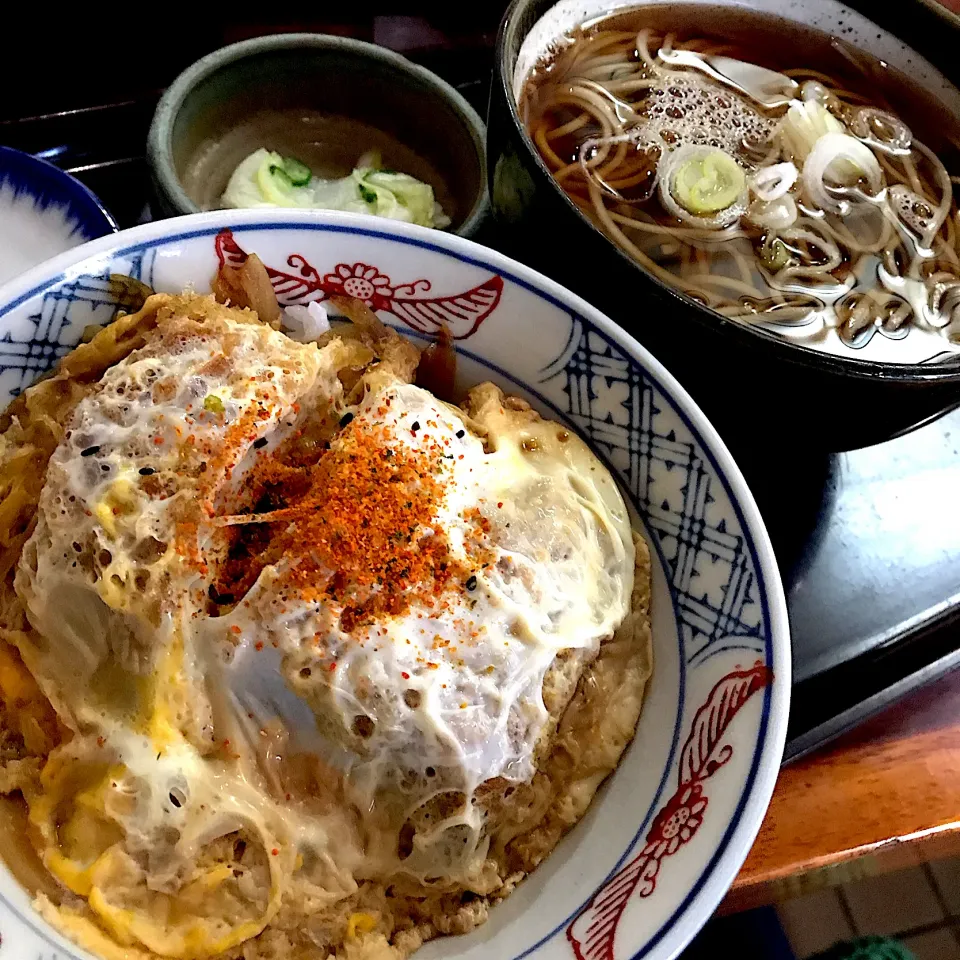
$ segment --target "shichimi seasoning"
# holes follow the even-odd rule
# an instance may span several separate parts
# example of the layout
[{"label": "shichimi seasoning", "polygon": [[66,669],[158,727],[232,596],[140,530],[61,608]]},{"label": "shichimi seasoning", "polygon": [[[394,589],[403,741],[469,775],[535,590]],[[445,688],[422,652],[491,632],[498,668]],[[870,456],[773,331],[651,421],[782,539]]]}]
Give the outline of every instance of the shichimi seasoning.
[{"label": "shichimi seasoning", "polygon": [[476,509],[466,516],[474,541],[468,545],[469,564],[451,555],[449,540],[438,520],[451,470],[450,459],[441,443],[426,434],[413,432],[414,443],[400,442],[390,426],[344,417],[345,424],[333,443],[314,463],[298,468],[291,463],[288,451],[261,452],[256,469],[259,484],[304,491],[285,507],[257,515],[257,525],[270,524],[269,544],[260,543],[256,552],[266,561],[288,560],[280,585],[282,594],[308,601],[332,602],[341,608],[340,627],[347,633],[382,617],[402,615],[414,605],[442,608],[444,592],[463,589],[485,558],[489,524]]}]

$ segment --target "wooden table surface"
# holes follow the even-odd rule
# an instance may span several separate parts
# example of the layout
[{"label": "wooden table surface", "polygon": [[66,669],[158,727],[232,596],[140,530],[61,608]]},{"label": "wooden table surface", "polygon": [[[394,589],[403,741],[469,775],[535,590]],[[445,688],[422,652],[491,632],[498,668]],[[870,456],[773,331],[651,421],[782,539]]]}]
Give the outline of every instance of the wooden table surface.
[{"label": "wooden table surface", "polygon": [[826,748],[783,768],[766,818],[751,853],[721,909],[726,913],[772,903],[809,890],[960,853],[960,673],[959,669],[909,696]]}]

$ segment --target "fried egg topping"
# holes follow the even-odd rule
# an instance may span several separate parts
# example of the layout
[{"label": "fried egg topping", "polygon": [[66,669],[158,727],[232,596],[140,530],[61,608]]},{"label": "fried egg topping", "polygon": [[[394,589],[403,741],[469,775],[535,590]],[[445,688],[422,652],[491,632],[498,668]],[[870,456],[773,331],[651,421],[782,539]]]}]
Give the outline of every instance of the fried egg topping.
[{"label": "fried egg topping", "polygon": [[413,367],[392,363],[349,336],[304,345],[235,311],[197,321],[182,317],[162,322],[151,343],[108,370],[96,391],[81,401],[48,468],[35,529],[23,552],[15,584],[35,632],[20,654],[74,736],[50,754],[29,814],[51,873],[86,902],[113,939],[172,957],[203,957],[229,950],[260,932],[275,916],[292,874],[307,878],[321,906],[349,896],[364,879],[456,883],[483,892],[492,792],[532,778],[559,711],[586,665],[629,613],[635,551],[626,507],[609,472],[578,438],[485,383],[459,409],[409,382]]}]

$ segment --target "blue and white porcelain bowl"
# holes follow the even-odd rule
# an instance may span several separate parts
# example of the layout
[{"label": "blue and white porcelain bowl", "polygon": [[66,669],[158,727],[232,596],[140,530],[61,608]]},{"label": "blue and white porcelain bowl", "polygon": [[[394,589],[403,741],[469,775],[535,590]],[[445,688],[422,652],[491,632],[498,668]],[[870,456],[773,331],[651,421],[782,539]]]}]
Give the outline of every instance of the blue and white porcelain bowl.
[{"label": "blue and white porcelain bowl", "polygon": [[[430,337],[444,321],[455,336],[463,385],[489,378],[584,436],[617,476],[652,549],[654,672],[635,740],[583,820],[507,901],[493,909],[489,922],[466,936],[440,939],[425,946],[417,958],[479,960],[616,960],[673,958],[705,922],[734,878],[755,838],[776,780],[786,730],[790,677],[790,653],[784,596],[769,539],[744,480],[717,434],[679,384],[649,353],[590,305],[547,278],[463,238],[396,223],[372,224],[369,218],[307,212],[218,211],[135,228],[59,257],[0,290],[0,397],[11,398],[77,343],[87,324],[108,322],[117,310],[109,281],[111,273],[132,274],[160,291],[207,290],[219,263],[254,250],[268,267],[282,304],[303,303],[344,292],[367,301],[386,322],[415,338]],[[0,865],[0,937],[11,956],[24,959],[83,956],[44,923],[11,873]]]},{"label": "blue and white porcelain bowl", "polygon": [[49,259],[83,243],[118,231],[117,223],[94,194],[78,180],[46,161],[14,149],[0,146],[0,284]]}]

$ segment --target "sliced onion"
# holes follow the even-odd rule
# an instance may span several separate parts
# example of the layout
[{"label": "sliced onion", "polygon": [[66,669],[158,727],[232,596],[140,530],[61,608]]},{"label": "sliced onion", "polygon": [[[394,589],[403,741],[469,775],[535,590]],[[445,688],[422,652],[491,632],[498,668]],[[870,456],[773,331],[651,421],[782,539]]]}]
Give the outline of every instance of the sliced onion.
[{"label": "sliced onion", "polygon": [[305,305],[290,305],[283,309],[283,329],[291,338],[300,342],[306,343],[315,341],[330,329],[330,323],[326,310],[320,302],[313,301]]},{"label": "sliced onion", "polygon": [[799,164],[805,161],[819,139],[828,134],[841,134],[845,132],[845,127],[824,105],[817,100],[794,101],[790,106],[780,125],[781,140],[786,156],[794,160]]},{"label": "sliced onion", "polygon": [[427,390],[436,397],[446,402],[453,402],[455,391],[457,359],[452,337],[445,323],[440,329],[437,339],[422,352],[416,373],[416,384]]},{"label": "sliced onion", "polygon": [[770,201],[757,200],[753,202],[747,210],[746,217],[755,224],[766,229],[776,231],[784,229],[792,225],[798,219],[798,211],[796,203],[791,195],[787,194]]},{"label": "sliced onion", "polygon": [[802,179],[807,198],[819,208],[833,213],[844,214],[848,208],[847,202],[832,195],[828,190],[827,176],[841,187],[844,176],[844,165],[852,165],[858,177],[866,178],[872,192],[878,194],[883,184],[881,168],[871,149],[860,141],[846,134],[831,132],[820,136],[803,164]]},{"label": "sliced onion", "polygon": [[761,168],[750,178],[749,183],[752,190],[761,201],[773,201],[786,194],[797,180],[799,172],[792,162],[787,161]]},{"label": "sliced onion", "polygon": [[893,155],[906,155],[910,153],[913,140],[912,133],[905,123],[893,114],[874,107],[862,107],[856,112],[850,125],[852,131],[858,138],[876,148]]},{"label": "sliced onion", "polygon": [[[329,306],[334,308],[334,316],[340,315],[344,316],[357,327],[375,339],[380,339],[388,336],[388,329],[366,302],[351,296],[338,294],[330,297],[328,301]],[[327,310],[328,317],[331,311]]]},{"label": "sliced onion", "polygon": [[248,308],[254,310],[262,322],[275,326],[279,323],[281,311],[267,270],[255,253],[251,254],[239,265],[221,264],[212,286],[213,292],[219,302],[242,308]]}]

